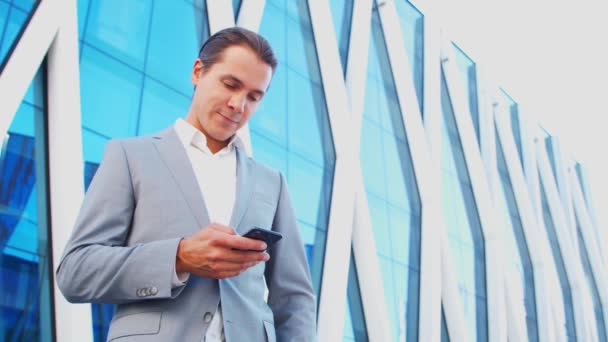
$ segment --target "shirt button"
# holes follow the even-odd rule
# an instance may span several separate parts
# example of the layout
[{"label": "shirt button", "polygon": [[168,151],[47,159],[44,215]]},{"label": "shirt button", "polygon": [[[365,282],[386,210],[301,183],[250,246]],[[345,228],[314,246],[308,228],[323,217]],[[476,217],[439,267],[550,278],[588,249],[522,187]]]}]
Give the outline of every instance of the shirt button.
[{"label": "shirt button", "polygon": [[205,323],[207,323],[211,322],[212,318],[212,314],[210,312],[206,312],[204,315],[203,319]]}]

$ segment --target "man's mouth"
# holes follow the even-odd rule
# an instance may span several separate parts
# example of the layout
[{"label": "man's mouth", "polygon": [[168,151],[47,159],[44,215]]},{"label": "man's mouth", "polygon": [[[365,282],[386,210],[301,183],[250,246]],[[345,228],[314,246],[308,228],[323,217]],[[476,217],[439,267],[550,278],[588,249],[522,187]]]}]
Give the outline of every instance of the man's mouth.
[{"label": "man's mouth", "polygon": [[238,124],[239,122],[240,121],[236,121],[229,116],[227,115],[225,115],[218,111],[217,113],[224,118],[229,121],[235,124]]}]

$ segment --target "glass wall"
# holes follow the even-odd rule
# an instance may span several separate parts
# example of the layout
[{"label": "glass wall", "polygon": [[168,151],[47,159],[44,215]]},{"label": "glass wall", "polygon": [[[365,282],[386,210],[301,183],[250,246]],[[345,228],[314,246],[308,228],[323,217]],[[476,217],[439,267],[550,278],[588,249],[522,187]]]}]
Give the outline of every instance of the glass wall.
[{"label": "glass wall", "polygon": [[448,234],[450,250],[453,259],[458,282],[458,286],[464,308],[465,321],[467,322],[467,330],[471,340],[484,341],[488,339],[487,328],[487,303],[485,257],[485,244],[471,183],[464,157],[462,146],[455,122],[454,114],[445,78],[442,73],[441,97],[443,117],[442,124],[441,163],[441,203]]},{"label": "glass wall", "polygon": [[51,300],[51,264],[48,234],[49,228],[49,218],[47,198],[47,180],[46,133],[43,71],[39,71],[32,82],[11,123],[7,133],[2,139],[0,155],[0,341],[52,341],[54,334]]},{"label": "glass wall", "polygon": [[420,201],[411,163],[408,142],[406,138],[400,109],[392,76],[378,11],[374,9],[372,15],[372,25],[370,38],[369,63],[367,71],[366,92],[361,138],[360,160],[380,266],[385,297],[393,337],[399,340],[417,341],[418,331],[419,278],[420,256]]},{"label": "glass wall", "polygon": [[362,303],[357,271],[354,256],[354,252],[351,247],[351,255],[349,267],[347,293],[348,310],[346,312],[344,324],[344,336],[343,341],[346,342],[350,341],[361,342],[368,341],[366,326]]},{"label": "glass wall", "polygon": [[347,67],[348,52],[350,40],[351,25],[354,2],[351,0],[331,0],[330,3],[334,27],[336,34],[336,40],[338,45],[344,77],[346,75]]}]

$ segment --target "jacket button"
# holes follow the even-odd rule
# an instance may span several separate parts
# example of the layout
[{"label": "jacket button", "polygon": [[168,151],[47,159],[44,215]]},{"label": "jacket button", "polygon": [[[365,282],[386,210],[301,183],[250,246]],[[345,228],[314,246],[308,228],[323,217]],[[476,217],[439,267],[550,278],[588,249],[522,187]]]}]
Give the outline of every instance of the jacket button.
[{"label": "jacket button", "polygon": [[205,323],[207,323],[211,322],[213,316],[210,312],[206,312],[204,315],[203,319]]},{"label": "jacket button", "polygon": [[153,296],[157,294],[158,292],[158,291],[157,287],[153,287],[155,286],[151,287],[149,292],[151,296],[152,295]]},{"label": "jacket button", "polygon": [[139,297],[143,297],[144,295],[143,291],[142,291],[143,289],[141,288],[139,289],[137,289],[136,294]]}]

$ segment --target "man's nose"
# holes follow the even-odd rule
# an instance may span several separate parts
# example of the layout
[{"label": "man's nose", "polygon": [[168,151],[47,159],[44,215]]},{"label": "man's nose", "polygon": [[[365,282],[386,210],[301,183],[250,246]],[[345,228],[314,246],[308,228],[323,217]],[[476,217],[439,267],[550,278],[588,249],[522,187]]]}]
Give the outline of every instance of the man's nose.
[{"label": "man's nose", "polygon": [[228,104],[228,105],[233,112],[239,113],[243,113],[246,101],[246,95],[240,94],[236,94],[232,96],[231,97]]}]

